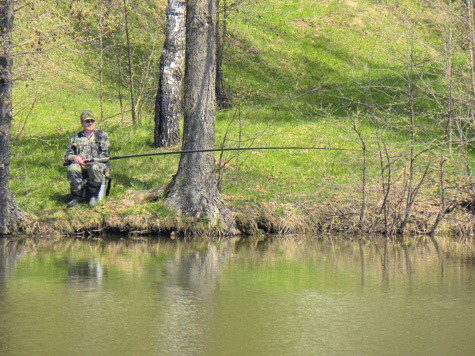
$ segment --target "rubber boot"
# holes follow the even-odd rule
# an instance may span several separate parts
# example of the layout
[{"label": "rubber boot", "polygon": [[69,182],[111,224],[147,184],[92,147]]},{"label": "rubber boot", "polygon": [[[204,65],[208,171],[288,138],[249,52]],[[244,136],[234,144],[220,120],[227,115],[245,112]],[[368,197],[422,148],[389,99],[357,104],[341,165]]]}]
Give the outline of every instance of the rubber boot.
[{"label": "rubber boot", "polygon": [[96,195],[94,195],[90,197],[89,202],[89,207],[93,208],[97,206],[98,200]]},{"label": "rubber boot", "polygon": [[69,202],[67,203],[67,207],[68,209],[73,207],[77,205],[80,201],[81,200],[80,196],[73,196],[73,199]]},{"label": "rubber boot", "polygon": [[89,198],[89,207],[93,208],[97,206],[98,200],[98,195],[100,187],[93,187],[89,186],[88,188]]}]

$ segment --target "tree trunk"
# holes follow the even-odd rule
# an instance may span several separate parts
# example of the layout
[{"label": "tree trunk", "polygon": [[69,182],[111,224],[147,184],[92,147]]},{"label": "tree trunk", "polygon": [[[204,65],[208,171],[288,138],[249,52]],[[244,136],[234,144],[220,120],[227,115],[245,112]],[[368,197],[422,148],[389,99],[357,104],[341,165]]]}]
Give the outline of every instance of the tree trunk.
[{"label": "tree trunk", "polygon": [[100,122],[104,121],[104,96],[103,79],[104,65],[103,67],[104,61],[104,49],[103,38],[104,32],[103,34],[104,28],[103,9],[103,5],[101,2],[100,7],[100,16],[98,27],[99,36],[100,50],[100,58],[99,73],[100,95]]},{"label": "tree trunk", "polygon": [[474,17],[473,10],[474,4],[473,0],[467,0],[466,4],[467,10],[467,19],[469,31],[469,36],[468,41],[469,45],[470,81],[470,98],[468,101],[468,108],[469,114],[473,124],[475,125],[474,109],[475,105],[475,100],[474,96],[475,92],[475,40]]},{"label": "tree trunk", "polygon": [[[213,149],[215,145],[215,122],[216,116],[215,75],[216,53],[216,0],[187,0],[186,29],[185,82],[185,104],[184,115],[183,150]],[[178,170],[170,183],[165,202],[168,207],[180,214],[197,217],[208,217],[210,227],[216,227],[219,223],[228,233],[234,226],[232,214],[224,205],[217,187],[215,173],[215,152],[181,154]]]},{"label": "tree trunk", "polygon": [[5,1],[0,1],[0,236],[18,231],[20,222],[23,214],[18,208],[9,188],[9,182],[10,162],[9,158],[10,152],[11,123],[12,117],[12,64],[11,49],[12,45],[11,36],[13,26],[14,10],[14,0],[7,0]]},{"label": "tree trunk", "polygon": [[120,26],[120,39],[118,45],[119,49],[118,54],[118,94],[120,107],[121,117],[121,126],[124,125],[124,113],[122,95],[121,91],[122,83],[122,44],[124,28],[123,29],[123,24],[121,21]]},{"label": "tree trunk", "polygon": [[[226,90],[224,82],[224,75],[222,65],[223,60],[225,43],[225,39],[227,34],[227,1],[225,0],[223,2],[223,7],[222,11],[223,15],[222,20],[223,25],[221,34],[220,30],[219,21],[219,10],[218,13],[218,17],[216,31],[216,57],[216,92],[217,104],[219,108],[224,109],[230,108],[232,105],[232,101],[231,96]],[[218,8],[220,0],[216,0]]]},{"label": "tree trunk", "polygon": [[156,147],[168,147],[177,145],[180,140],[179,118],[181,109],[181,85],[183,77],[183,73],[185,50],[185,0],[168,0],[167,13],[167,21],[166,38],[160,62],[160,71],[159,86],[155,104],[155,125],[154,142]]},{"label": "tree trunk", "polygon": [[136,123],[135,98],[134,100],[134,86],[133,77],[132,60],[131,45],[130,40],[128,22],[128,0],[123,0],[124,8],[124,14],[125,28],[127,45],[128,55],[129,78],[129,80],[131,107],[132,122],[134,126]]}]

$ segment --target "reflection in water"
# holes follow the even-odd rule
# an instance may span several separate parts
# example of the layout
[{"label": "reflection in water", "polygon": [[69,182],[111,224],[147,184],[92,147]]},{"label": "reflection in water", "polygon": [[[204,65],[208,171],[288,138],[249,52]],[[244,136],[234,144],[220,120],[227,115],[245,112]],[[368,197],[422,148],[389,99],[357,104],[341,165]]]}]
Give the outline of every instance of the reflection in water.
[{"label": "reflection in water", "polygon": [[0,355],[6,348],[6,337],[8,331],[7,320],[8,314],[6,306],[5,299],[7,292],[7,260],[6,256],[4,252],[4,245],[5,241],[0,238]]},{"label": "reflection in water", "polygon": [[404,252],[404,255],[406,263],[406,271],[408,278],[409,283],[409,287],[412,288],[412,272],[411,259],[409,249],[407,245],[405,243],[402,247]]},{"label": "reflection in water", "polygon": [[87,260],[73,260],[67,261],[67,283],[76,287],[77,288],[81,288],[85,291],[98,291],[102,289],[104,278],[104,269],[102,264],[98,262],[93,259]]},{"label": "reflection in water", "polygon": [[17,244],[15,243],[9,244],[8,240],[0,238],[0,355],[4,355],[3,351],[6,350],[7,345],[10,332],[10,327],[11,323],[9,314],[10,314],[7,303],[8,291],[8,275],[14,271],[17,260],[20,258],[20,252],[17,248]]},{"label": "reflection in water", "polygon": [[[214,296],[219,286],[220,273],[228,258],[232,257],[234,250],[233,240],[227,240],[219,245],[213,244],[207,244],[205,250],[193,250],[189,251],[187,246],[179,244],[173,254],[173,258],[168,260],[165,265],[165,274],[168,282],[159,292],[164,297],[164,301],[167,305],[166,312],[160,322],[162,326],[157,329],[165,331],[159,334],[159,338],[166,345],[167,353],[176,355],[197,354],[206,354],[205,344],[206,338],[206,320],[210,319],[209,308],[214,302]],[[156,351],[165,352],[160,347]]]},{"label": "reflection in water", "polygon": [[214,244],[208,244],[205,251],[194,251],[191,254],[184,250],[185,246],[181,246],[176,250],[174,259],[168,261],[166,268],[167,274],[174,285],[186,290],[192,290],[197,296],[206,297],[211,296],[211,292],[219,283],[219,278],[222,267],[225,263],[234,253],[234,247],[233,240],[227,240],[218,245]]},{"label": "reflection in water", "polygon": [[346,354],[446,354],[474,354],[473,337],[475,314],[474,250],[472,246],[448,240],[430,240],[414,245],[396,245],[388,241],[350,241],[296,236],[292,238],[273,238],[257,243],[235,240],[225,240],[220,242],[196,241],[191,243],[150,240],[131,242],[31,241],[20,244],[0,242],[0,354],[36,355],[62,354],[75,355],[92,354],[229,355]]},{"label": "reflection in water", "polygon": [[361,284],[364,289],[365,281],[365,263],[364,250],[364,246],[362,241],[359,242],[359,247],[361,263]]}]

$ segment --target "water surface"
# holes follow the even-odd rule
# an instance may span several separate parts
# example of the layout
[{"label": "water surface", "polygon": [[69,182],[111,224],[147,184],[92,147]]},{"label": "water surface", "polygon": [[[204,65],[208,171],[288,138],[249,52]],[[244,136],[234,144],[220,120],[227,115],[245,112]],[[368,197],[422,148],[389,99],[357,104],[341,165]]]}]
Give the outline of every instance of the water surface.
[{"label": "water surface", "polygon": [[331,238],[302,237],[280,238],[243,243],[228,239],[218,243],[145,240],[108,242],[67,240],[58,242],[0,240],[0,355],[475,355],[475,262],[473,244],[448,240],[421,241],[415,246],[403,246],[374,241],[346,242]]}]

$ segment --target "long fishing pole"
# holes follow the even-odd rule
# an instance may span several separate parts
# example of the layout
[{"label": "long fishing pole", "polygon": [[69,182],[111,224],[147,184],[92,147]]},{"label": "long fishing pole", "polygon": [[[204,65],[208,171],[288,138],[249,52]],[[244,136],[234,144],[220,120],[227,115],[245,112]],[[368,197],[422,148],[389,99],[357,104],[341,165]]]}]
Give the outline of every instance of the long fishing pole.
[{"label": "long fishing pole", "polygon": [[203,149],[192,150],[188,150],[172,151],[151,153],[131,155],[124,156],[108,157],[94,158],[91,160],[87,160],[87,162],[104,162],[121,159],[144,157],[153,156],[158,156],[179,154],[196,153],[214,152],[237,151],[246,151],[253,150],[251,151],[262,150],[310,150],[343,151],[352,151],[352,149],[342,148],[318,147],[310,147],[288,146],[281,146],[277,147],[252,147],[230,148]]}]

